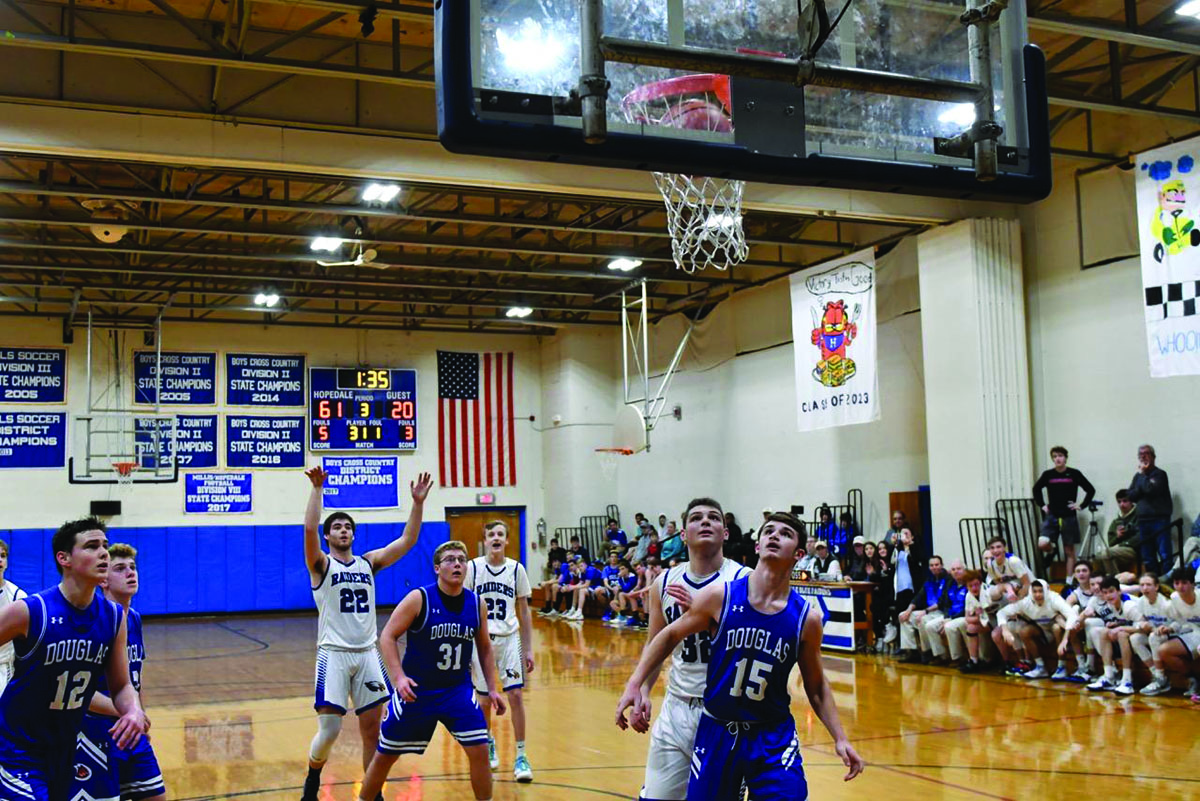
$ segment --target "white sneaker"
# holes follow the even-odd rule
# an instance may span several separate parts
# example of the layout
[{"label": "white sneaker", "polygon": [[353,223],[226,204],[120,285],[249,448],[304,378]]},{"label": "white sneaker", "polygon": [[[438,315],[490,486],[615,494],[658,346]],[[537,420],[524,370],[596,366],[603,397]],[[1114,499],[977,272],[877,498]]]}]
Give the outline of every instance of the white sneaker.
[{"label": "white sneaker", "polygon": [[1022,674],[1023,678],[1028,679],[1043,679],[1048,677],[1049,675],[1043,666],[1036,666],[1032,669]]},{"label": "white sneaker", "polygon": [[1051,681],[1065,681],[1069,679],[1069,675],[1065,666],[1059,665],[1055,672],[1051,677]]},{"label": "white sneaker", "polygon": [[1082,665],[1069,677],[1070,681],[1081,683],[1087,683],[1092,681],[1093,677],[1086,665]]},{"label": "white sneaker", "polygon": [[531,768],[527,757],[521,755],[516,758],[514,765],[514,777],[517,782],[524,783],[532,782],[533,776]]},{"label": "white sneaker", "polygon": [[1122,681],[1114,688],[1114,692],[1120,695],[1127,696],[1135,694],[1135,690],[1131,682]]},{"label": "white sneaker", "polygon": [[1164,694],[1170,691],[1171,687],[1170,682],[1165,678],[1156,678],[1149,684],[1143,687],[1139,692],[1144,695],[1153,696]]},{"label": "white sneaker", "polygon": [[897,638],[898,633],[895,625],[890,622],[886,624],[884,636],[883,640],[885,644],[889,644]]},{"label": "white sneaker", "polygon": [[1087,685],[1087,689],[1090,691],[1105,691],[1112,690],[1116,687],[1111,680],[1105,676],[1101,676]]},{"label": "white sneaker", "polygon": [[575,608],[568,613],[568,614],[564,616],[571,620],[583,620],[584,616],[581,609]]}]

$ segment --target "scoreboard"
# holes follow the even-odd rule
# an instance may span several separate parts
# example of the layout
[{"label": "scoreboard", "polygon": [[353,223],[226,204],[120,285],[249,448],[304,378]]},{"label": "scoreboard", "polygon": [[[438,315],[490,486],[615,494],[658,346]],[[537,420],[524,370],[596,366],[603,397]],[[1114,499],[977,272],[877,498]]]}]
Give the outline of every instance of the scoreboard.
[{"label": "scoreboard", "polygon": [[309,376],[309,449],[315,451],[380,451],[415,450],[417,446],[417,415],[416,370],[384,368],[328,368],[312,367]]}]

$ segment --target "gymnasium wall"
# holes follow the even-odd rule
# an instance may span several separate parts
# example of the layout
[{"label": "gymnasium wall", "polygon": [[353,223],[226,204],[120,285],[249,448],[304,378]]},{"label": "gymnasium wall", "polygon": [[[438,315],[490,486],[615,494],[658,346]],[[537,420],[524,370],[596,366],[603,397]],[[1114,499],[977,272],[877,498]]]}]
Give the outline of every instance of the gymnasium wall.
[{"label": "gymnasium wall", "polygon": [[[13,542],[12,579],[31,591],[53,582],[49,535],[64,520],[87,515],[91,499],[121,499],[123,513],[110,521],[113,539],[130,539],[140,548],[145,578],[139,606],[147,612],[188,612],[312,608],[301,559],[301,523],[311,484],[298,470],[253,469],[253,512],[239,515],[184,515],[184,483],[128,487],[71,485],[64,469],[16,469],[0,471],[4,486],[0,537]],[[164,329],[163,350],[218,351],[217,407],[170,406],[163,411],[198,414],[224,414],[223,359],[224,352],[306,354],[308,366],[385,366],[417,369],[418,450],[399,453],[400,509],[353,512],[367,541],[360,550],[378,545],[403,528],[409,512],[408,482],[421,470],[438,474],[437,350],[513,351],[517,485],[493,488],[500,506],[525,506],[529,527],[544,514],[540,434],[542,394],[539,343],[534,337],[468,335],[169,323]],[[59,319],[3,318],[0,322],[0,346],[68,347],[67,407],[3,405],[1,411],[66,411],[69,419],[86,411],[86,334],[77,329],[75,345],[63,346]],[[380,602],[392,602],[404,586],[430,577],[429,558],[435,545],[447,538],[445,507],[474,507],[480,487],[435,488],[427,502],[421,540],[415,552],[381,577]],[[305,409],[238,409],[237,414],[303,415]],[[144,348],[140,332],[129,332],[125,350]],[[219,463],[224,465],[224,424],[219,420]],[[246,591],[237,576],[248,576],[252,589]],[[318,464],[319,454],[307,453],[308,465]]]},{"label": "gymnasium wall", "polygon": [[[1027,299],[1035,453],[1033,458],[1039,472],[1049,466],[1048,448],[1058,443],[1070,449],[1070,463],[1083,471],[1098,488],[1106,516],[1112,516],[1115,489],[1127,486],[1137,469],[1136,449],[1143,441],[1156,446],[1158,465],[1168,473],[1175,502],[1175,515],[1192,521],[1200,510],[1200,457],[1196,434],[1200,427],[1200,376],[1150,378],[1139,260],[1133,258],[1081,271],[1076,226],[1075,169],[1085,165],[1066,163],[1057,171],[1052,197],[1021,212]],[[1120,181],[1092,183],[1088,191],[1120,191]],[[1092,207],[1120,208],[1119,197],[1106,205],[1090,197]],[[1104,225],[1104,220],[1090,220],[1084,232]]]}]

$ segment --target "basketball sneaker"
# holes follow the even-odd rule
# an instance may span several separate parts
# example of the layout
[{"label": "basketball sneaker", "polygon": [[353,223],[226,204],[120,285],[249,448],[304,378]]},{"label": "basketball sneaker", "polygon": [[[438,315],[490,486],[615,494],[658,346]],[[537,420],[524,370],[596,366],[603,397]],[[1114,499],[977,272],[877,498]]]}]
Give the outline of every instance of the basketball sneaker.
[{"label": "basketball sneaker", "polygon": [[1089,683],[1093,678],[1085,663],[1085,665],[1078,666],[1078,668],[1067,680],[1077,683]]},{"label": "basketball sneaker", "polygon": [[489,766],[491,770],[496,770],[500,765],[497,753],[495,740],[490,735],[488,738],[488,752]]},{"label": "basketball sneaker", "polygon": [[1160,678],[1156,678],[1149,684],[1143,687],[1139,692],[1144,695],[1153,696],[1160,695],[1169,692],[1171,688],[1170,682],[1164,677]]},{"label": "basketball sneaker", "polygon": [[525,755],[518,755],[514,763],[513,775],[516,781],[520,783],[527,783],[532,782],[533,776],[529,761]]},{"label": "basketball sneaker", "polygon": [[1115,686],[1111,680],[1106,676],[1101,676],[1087,685],[1087,689],[1090,691],[1110,691],[1115,689]]},{"label": "basketball sneaker", "polygon": [[609,612],[602,616],[601,620],[605,624],[610,623],[613,619],[613,613]]},{"label": "basketball sneaker", "polygon": [[1135,694],[1135,690],[1131,682],[1122,681],[1112,690],[1119,695],[1127,696]]},{"label": "basketball sneaker", "polygon": [[1035,665],[1033,669],[1027,671],[1022,674],[1023,678],[1030,679],[1043,679],[1048,677],[1049,675],[1043,666],[1039,665]]},{"label": "basketball sneaker", "polygon": [[1066,666],[1060,664],[1055,671],[1051,678],[1052,681],[1065,681],[1070,679]]}]

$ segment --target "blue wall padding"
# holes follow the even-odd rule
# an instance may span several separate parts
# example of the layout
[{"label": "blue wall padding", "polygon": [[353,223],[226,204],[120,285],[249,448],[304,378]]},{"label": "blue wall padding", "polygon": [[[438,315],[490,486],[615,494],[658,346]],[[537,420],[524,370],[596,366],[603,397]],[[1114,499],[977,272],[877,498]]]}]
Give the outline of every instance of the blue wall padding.
[{"label": "blue wall padding", "polygon": [[[303,557],[303,527],[299,525],[225,525],[121,528],[109,528],[109,542],[125,542],[138,549],[139,592],[134,605],[144,614],[202,614],[313,609],[310,581]],[[423,523],[418,542],[400,561],[377,575],[376,598],[379,605],[395,605],[412,589],[433,581],[432,555],[437,546],[449,539],[449,525],[444,522]],[[54,529],[0,529],[0,539],[11,546],[7,578],[31,593],[58,583],[51,545]],[[404,532],[404,523],[369,523],[360,525],[356,533],[356,554],[383,547]]]}]

